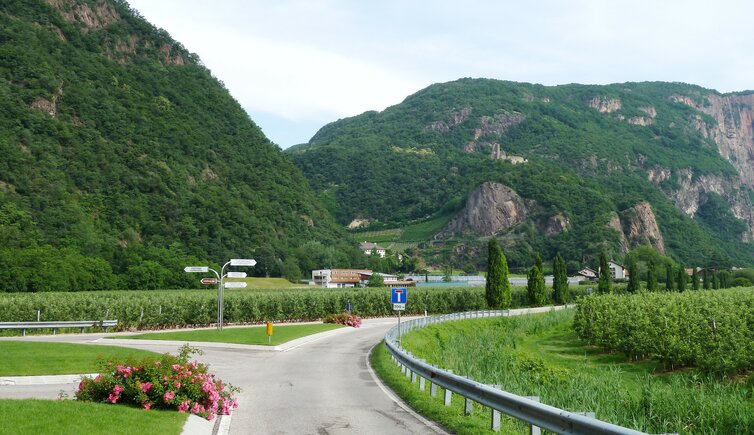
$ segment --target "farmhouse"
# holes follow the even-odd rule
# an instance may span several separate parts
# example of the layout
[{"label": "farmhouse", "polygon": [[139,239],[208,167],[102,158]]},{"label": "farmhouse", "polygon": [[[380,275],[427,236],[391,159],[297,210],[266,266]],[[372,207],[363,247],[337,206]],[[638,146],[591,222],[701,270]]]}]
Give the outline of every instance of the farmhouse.
[{"label": "farmhouse", "polygon": [[588,280],[592,280],[596,279],[598,275],[597,272],[592,269],[588,267],[585,267],[577,272],[577,275],[582,277]]},{"label": "farmhouse", "polygon": [[377,244],[370,242],[365,241],[359,245],[360,250],[362,250],[366,255],[370,255],[374,252],[382,258],[384,258],[386,254],[386,249],[377,245]]},{"label": "farmhouse", "polygon": [[312,281],[314,285],[329,288],[351,288],[359,286],[362,274],[371,274],[372,270],[348,269],[326,269],[322,270],[312,270]]},{"label": "farmhouse", "polygon": [[[628,272],[626,268],[618,263],[612,260],[608,261],[608,265],[612,279],[628,279]],[[599,273],[599,268],[598,271]]]}]

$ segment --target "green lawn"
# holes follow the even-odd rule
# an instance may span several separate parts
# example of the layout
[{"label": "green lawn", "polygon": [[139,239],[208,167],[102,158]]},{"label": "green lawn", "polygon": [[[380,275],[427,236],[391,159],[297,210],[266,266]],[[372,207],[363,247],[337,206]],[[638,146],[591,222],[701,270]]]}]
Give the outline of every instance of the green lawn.
[{"label": "green lawn", "polygon": [[0,434],[43,434],[47,435],[88,434],[106,434],[110,435],[145,434],[180,434],[189,414],[174,411],[154,410],[146,411],[142,409],[119,405],[92,403],[69,400],[56,401],[34,400],[0,400]]},{"label": "green lawn", "polygon": [[99,370],[101,362],[112,358],[122,360],[130,358],[139,359],[148,356],[159,355],[152,352],[142,350],[111,346],[57,343],[9,341],[0,341],[0,376],[11,376],[46,375],[92,373]]},{"label": "green lawn", "polygon": [[[245,328],[226,328],[221,331],[214,329],[209,329],[186,331],[149,333],[117,338],[187,341],[206,342],[218,342],[255,345],[268,345],[265,325]],[[342,325],[332,324],[305,324],[303,325],[292,325],[274,326],[270,345],[278,345],[302,337],[343,327]]]},{"label": "green lawn", "polygon": [[[571,411],[594,411],[599,419],[651,433],[698,433],[713,434],[750,433],[754,425],[754,374],[745,374],[733,379],[718,379],[703,375],[692,368],[670,372],[664,371],[661,364],[650,360],[631,362],[622,353],[607,353],[581,342],[571,329],[573,309],[542,315],[450,322],[413,331],[403,337],[403,345],[417,357],[485,383],[502,385],[504,390],[523,396],[539,396],[542,402]],[[475,419],[460,419],[470,427],[461,429],[452,423],[459,415],[459,410],[447,410],[450,422],[431,416],[460,434],[486,430],[487,421],[473,429]]]}]

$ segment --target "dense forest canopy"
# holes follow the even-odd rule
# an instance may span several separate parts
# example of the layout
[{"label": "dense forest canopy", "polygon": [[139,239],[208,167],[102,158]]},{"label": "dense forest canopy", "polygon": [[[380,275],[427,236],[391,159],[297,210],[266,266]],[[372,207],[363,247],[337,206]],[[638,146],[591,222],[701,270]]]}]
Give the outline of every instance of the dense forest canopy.
[{"label": "dense forest canopy", "polygon": [[331,246],[338,258],[347,263],[358,251],[324,208],[319,205],[299,170],[269,141],[219,81],[201,63],[197,56],[143,19],[123,1],[67,0],[11,0],[0,3],[0,181],[0,274],[6,290],[149,288],[195,286],[196,277],[182,273],[184,265],[223,261],[233,257],[260,257],[256,274],[278,273],[283,261],[309,241]]}]

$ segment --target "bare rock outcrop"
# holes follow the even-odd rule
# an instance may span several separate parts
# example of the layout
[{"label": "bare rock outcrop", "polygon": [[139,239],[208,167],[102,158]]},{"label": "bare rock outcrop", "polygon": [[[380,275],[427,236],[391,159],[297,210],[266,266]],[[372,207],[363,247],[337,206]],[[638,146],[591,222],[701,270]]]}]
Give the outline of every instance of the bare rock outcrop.
[{"label": "bare rock outcrop", "polygon": [[661,254],[665,256],[665,248],[664,239],[661,233],[651,206],[648,202],[643,201],[623,212],[623,226],[625,236],[630,246],[638,246],[648,244]]},{"label": "bare rock outcrop", "polygon": [[554,237],[570,228],[570,219],[566,216],[560,213],[555,215],[548,218],[544,224],[541,229],[545,236],[550,237]]},{"label": "bare rock outcrop", "polygon": [[449,114],[447,119],[433,122],[423,128],[425,132],[430,131],[444,133],[448,132],[453,128],[465,122],[470,116],[472,112],[472,107],[465,107],[460,109],[453,109]]},{"label": "bare rock outcrop", "polygon": [[602,96],[598,96],[589,101],[589,106],[597,110],[601,113],[611,113],[615,111],[620,110],[622,106],[620,99],[616,98],[609,98]]},{"label": "bare rock outcrop", "polygon": [[608,223],[608,227],[614,230],[618,233],[619,237],[620,251],[623,255],[629,251],[629,245],[624,232],[620,218],[617,213],[613,212]]},{"label": "bare rock outcrop", "polygon": [[472,233],[483,236],[489,236],[505,230],[526,220],[528,212],[523,199],[512,189],[500,183],[486,182],[471,193],[463,210],[451,220],[441,232],[440,237],[450,236],[454,234]]},{"label": "bare rock outcrop", "polygon": [[61,14],[67,21],[82,23],[84,31],[103,28],[121,19],[119,14],[111,4],[103,0],[98,0],[94,6],[76,1],[72,0],[46,0],[49,5],[59,10]]},{"label": "bare rock outcrop", "polygon": [[715,142],[721,155],[727,159],[736,169],[744,183],[751,188],[754,188],[754,94],[742,95],[730,95],[708,94],[703,103],[686,96],[678,95],[670,96],[673,101],[690,106],[710,116],[716,121],[716,125],[710,126],[699,116],[693,116],[689,121],[692,127],[699,131],[703,136],[712,138]]}]

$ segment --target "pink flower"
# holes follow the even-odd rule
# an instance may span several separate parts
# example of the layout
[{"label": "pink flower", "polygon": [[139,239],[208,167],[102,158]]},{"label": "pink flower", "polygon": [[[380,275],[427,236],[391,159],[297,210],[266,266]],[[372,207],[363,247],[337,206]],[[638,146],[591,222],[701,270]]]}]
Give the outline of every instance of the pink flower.
[{"label": "pink flower", "polygon": [[124,388],[117,384],[116,384],[113,389],[113,393],[116,395],[118,395],[125,390]]},{"label": "pink flower", "polygon": [[207,393],[211,392],[209,391],[214,391],[215,387],[214,383],[212,381],[208,380],[202,384],[202,390]]},{"label": "pink flower", "polygon": [[145,410],[149,410],[151,408],[152,404],[151,402],[146,402],[148,403],[145,403],[143,407],[144,407]]},{"label": "pink flower", "polygon": [[148,392],[153,386],[153,384],[148,382],[141,384],[141,388],[143,392]]},{"label": "pink flower", "polygon": [[169,402],[174,399],[175,395],[176,394],[172,391],[169,391],[165,393],[164,392],[163,399],[165,402]]},{"label": "pink flower", "polygon": [[189,409],[190,405],[190,401],[184,401],[180,403],[180,404],[177,408],[178,411],[184,413],[182,412],[186,412]]},{"label": "pink flower", "polygon": [[191,408],[191,413],[196,414],[198,414],[205,411],[204,407],[197,402],[195,402],[193,406]]},{"label": "pink flower", "polygon": [[180,383],[182,382],[176,381],[174,382],[174,386],[176,389],[180,389],[182,384]]},{"label": "pink flower", "polygon": [[173,364],[172,367],[173,370],[176,371],[180,371],[181,367],[180,364]]},{"label": "pink flower", "polygon": [[110,393],[108,397],[108,401],[114,404],[115,403],[116,403],[119,398],[119,395]]},{"label": "pink flower", "polygon": [[215,418],[215,414],[214,413],[210,413],[207,417],[207,420],[211,421]]},{"label": "pink flower", "polygon": [[78,391],[80,391],[84,390],[85,386],[85,382],[86,381],[82,380],[79,385],[78,387]]}]

